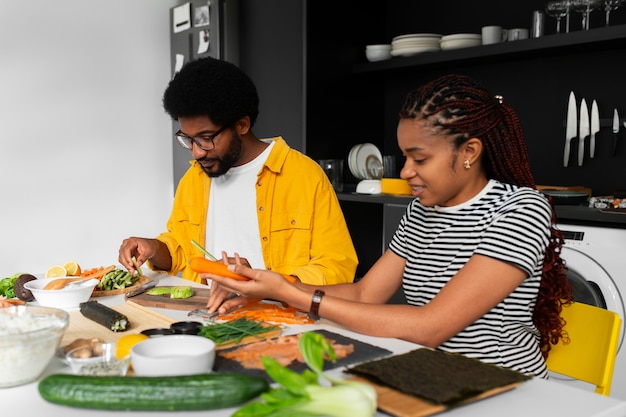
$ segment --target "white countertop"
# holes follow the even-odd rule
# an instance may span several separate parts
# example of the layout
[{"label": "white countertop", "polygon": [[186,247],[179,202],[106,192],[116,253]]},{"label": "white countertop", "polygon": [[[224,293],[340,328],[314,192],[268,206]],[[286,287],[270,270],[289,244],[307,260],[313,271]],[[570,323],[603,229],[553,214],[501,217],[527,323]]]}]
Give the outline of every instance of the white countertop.
[{"label": "white countertop", "polygon": [[[559,383],[534,378],[517,388],[490,398],[456,408],[439,414],[443,417],[512,417],[543,416],[591,417],[626,417],[626,402],[613,398],[607,397]],[[0,407],[3,415],[39,415],[47,417],[83,417],[87,411],[91,417],[120,415],[121,412],[63,407],[49,403],[42,399],[37,390],[37,382],[11,388],[0,388]],[[367,343],[385,348],[397,354],[420,348],[418,345],[395,339],[373,337],[358,334],[339,327],[328,321],[322,320],[318,324],[303,326],[290,326],[285,333],[286,334],[318,329],[327,329]],[[186,416],[229,417],[238,407],[211,411],[169,412],[123,412],[125,416]],[[178,320],[188,320],[186,312],[162,309],[154,309],[160,313]],[[44,375],[61,371],[67,371],[66,365],[53,358]],[[175,285],[183,282],[190,286],[189,281],[183,281],[179,278],[162,275],[158,275],[161,285]],[[109,305],[116,305],[124,302],[122,295],[98,300]],[[341,375],[340,368],[328,372]],[[388,416],[384,413],[377,412],[376,417]]]}]

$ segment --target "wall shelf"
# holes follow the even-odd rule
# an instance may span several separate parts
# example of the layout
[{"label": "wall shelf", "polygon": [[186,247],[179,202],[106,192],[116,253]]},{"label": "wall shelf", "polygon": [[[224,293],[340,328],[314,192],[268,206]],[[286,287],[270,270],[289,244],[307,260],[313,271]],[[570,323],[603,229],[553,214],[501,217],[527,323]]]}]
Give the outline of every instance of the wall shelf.
[{"label": "wall shelf", "polygon": [[396,57],[389,60],[374,62],[363,62],[353,65],[353,73],[371,73],[397,70],[419,66],[446,64],[463,61],[479,60],[484,58],[497,59],[509,59],[513,56],[552,54],[556,50],[563,53],[571,52],[577,52],[582,48],[586,49],[601,47],[613,48],[620,44],[626,46],[626,25],[618,25],[582,31],[549,35],[540,38],[523,40],[442,51],[433,51],[421,53],[410,57]]}]

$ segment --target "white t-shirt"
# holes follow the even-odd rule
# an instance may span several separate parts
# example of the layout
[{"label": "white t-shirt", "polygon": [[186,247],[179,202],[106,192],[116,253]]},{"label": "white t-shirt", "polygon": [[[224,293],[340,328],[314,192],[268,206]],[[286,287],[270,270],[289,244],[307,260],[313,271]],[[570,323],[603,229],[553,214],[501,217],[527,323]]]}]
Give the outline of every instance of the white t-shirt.
[{"label": "white t-shirt", "polygon": [[258,224],[256,201],[256,189],[257,175],[262,168],[269,155],[274,142],[272,140],[266,149],[255,159],[244,165],[230,168],[227,173],[219,177],[212,178],[208,206],[208,211],[206,231],[206,249],[216,257],[221,260],[221,252],[226,251],[228,255],[232,257],[236,251],[240,256],[247,258],[253,268],[265,269],[265,263],[263,257]]}]

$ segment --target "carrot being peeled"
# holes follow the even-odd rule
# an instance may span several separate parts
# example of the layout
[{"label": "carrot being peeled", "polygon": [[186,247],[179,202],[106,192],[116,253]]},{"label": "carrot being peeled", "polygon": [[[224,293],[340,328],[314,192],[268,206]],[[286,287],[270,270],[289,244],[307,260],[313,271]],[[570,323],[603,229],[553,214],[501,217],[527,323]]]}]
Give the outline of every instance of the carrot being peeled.
[{"label": "carrot being peeled", "polygon": [[[228,269],[227,265],[221,262],[211,260],[201,257],[192,257],[189,262],[191,269],[198,273],[208,273],[243,281],[249,280],[250,278],[236,273]],[[295,277],[289,275],[281,274],[286,280],[292,283],[296,281]]]}]

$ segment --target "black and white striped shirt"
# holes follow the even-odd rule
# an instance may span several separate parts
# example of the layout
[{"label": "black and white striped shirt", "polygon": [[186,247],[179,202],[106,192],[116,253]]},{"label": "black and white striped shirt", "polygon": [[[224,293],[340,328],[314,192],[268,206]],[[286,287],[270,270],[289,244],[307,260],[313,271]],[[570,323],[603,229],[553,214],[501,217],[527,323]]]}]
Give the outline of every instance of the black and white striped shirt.
[{"label": "black and white striped shirt", "polygon": [[479,254],[513,264],[525,271],[529,275],[518,288],[482,317],[440,346],[441,350],[458,353],[490,363],[547,378],[547,369],[539,348],[539,333],[533,323],[532,316],[540,284],[543,260],[550,233],[551,208],[546,198],[537,191],[530,188],[513,186],[492,180],[479,194],[469,201],[453,207],[425,207],[416,199],[410,203],[390,244],[390,249],[396,254],[406,259],[403,283],[404,293],[409,304],[420,306],[428,303],[469,260],[472,255]]}]

